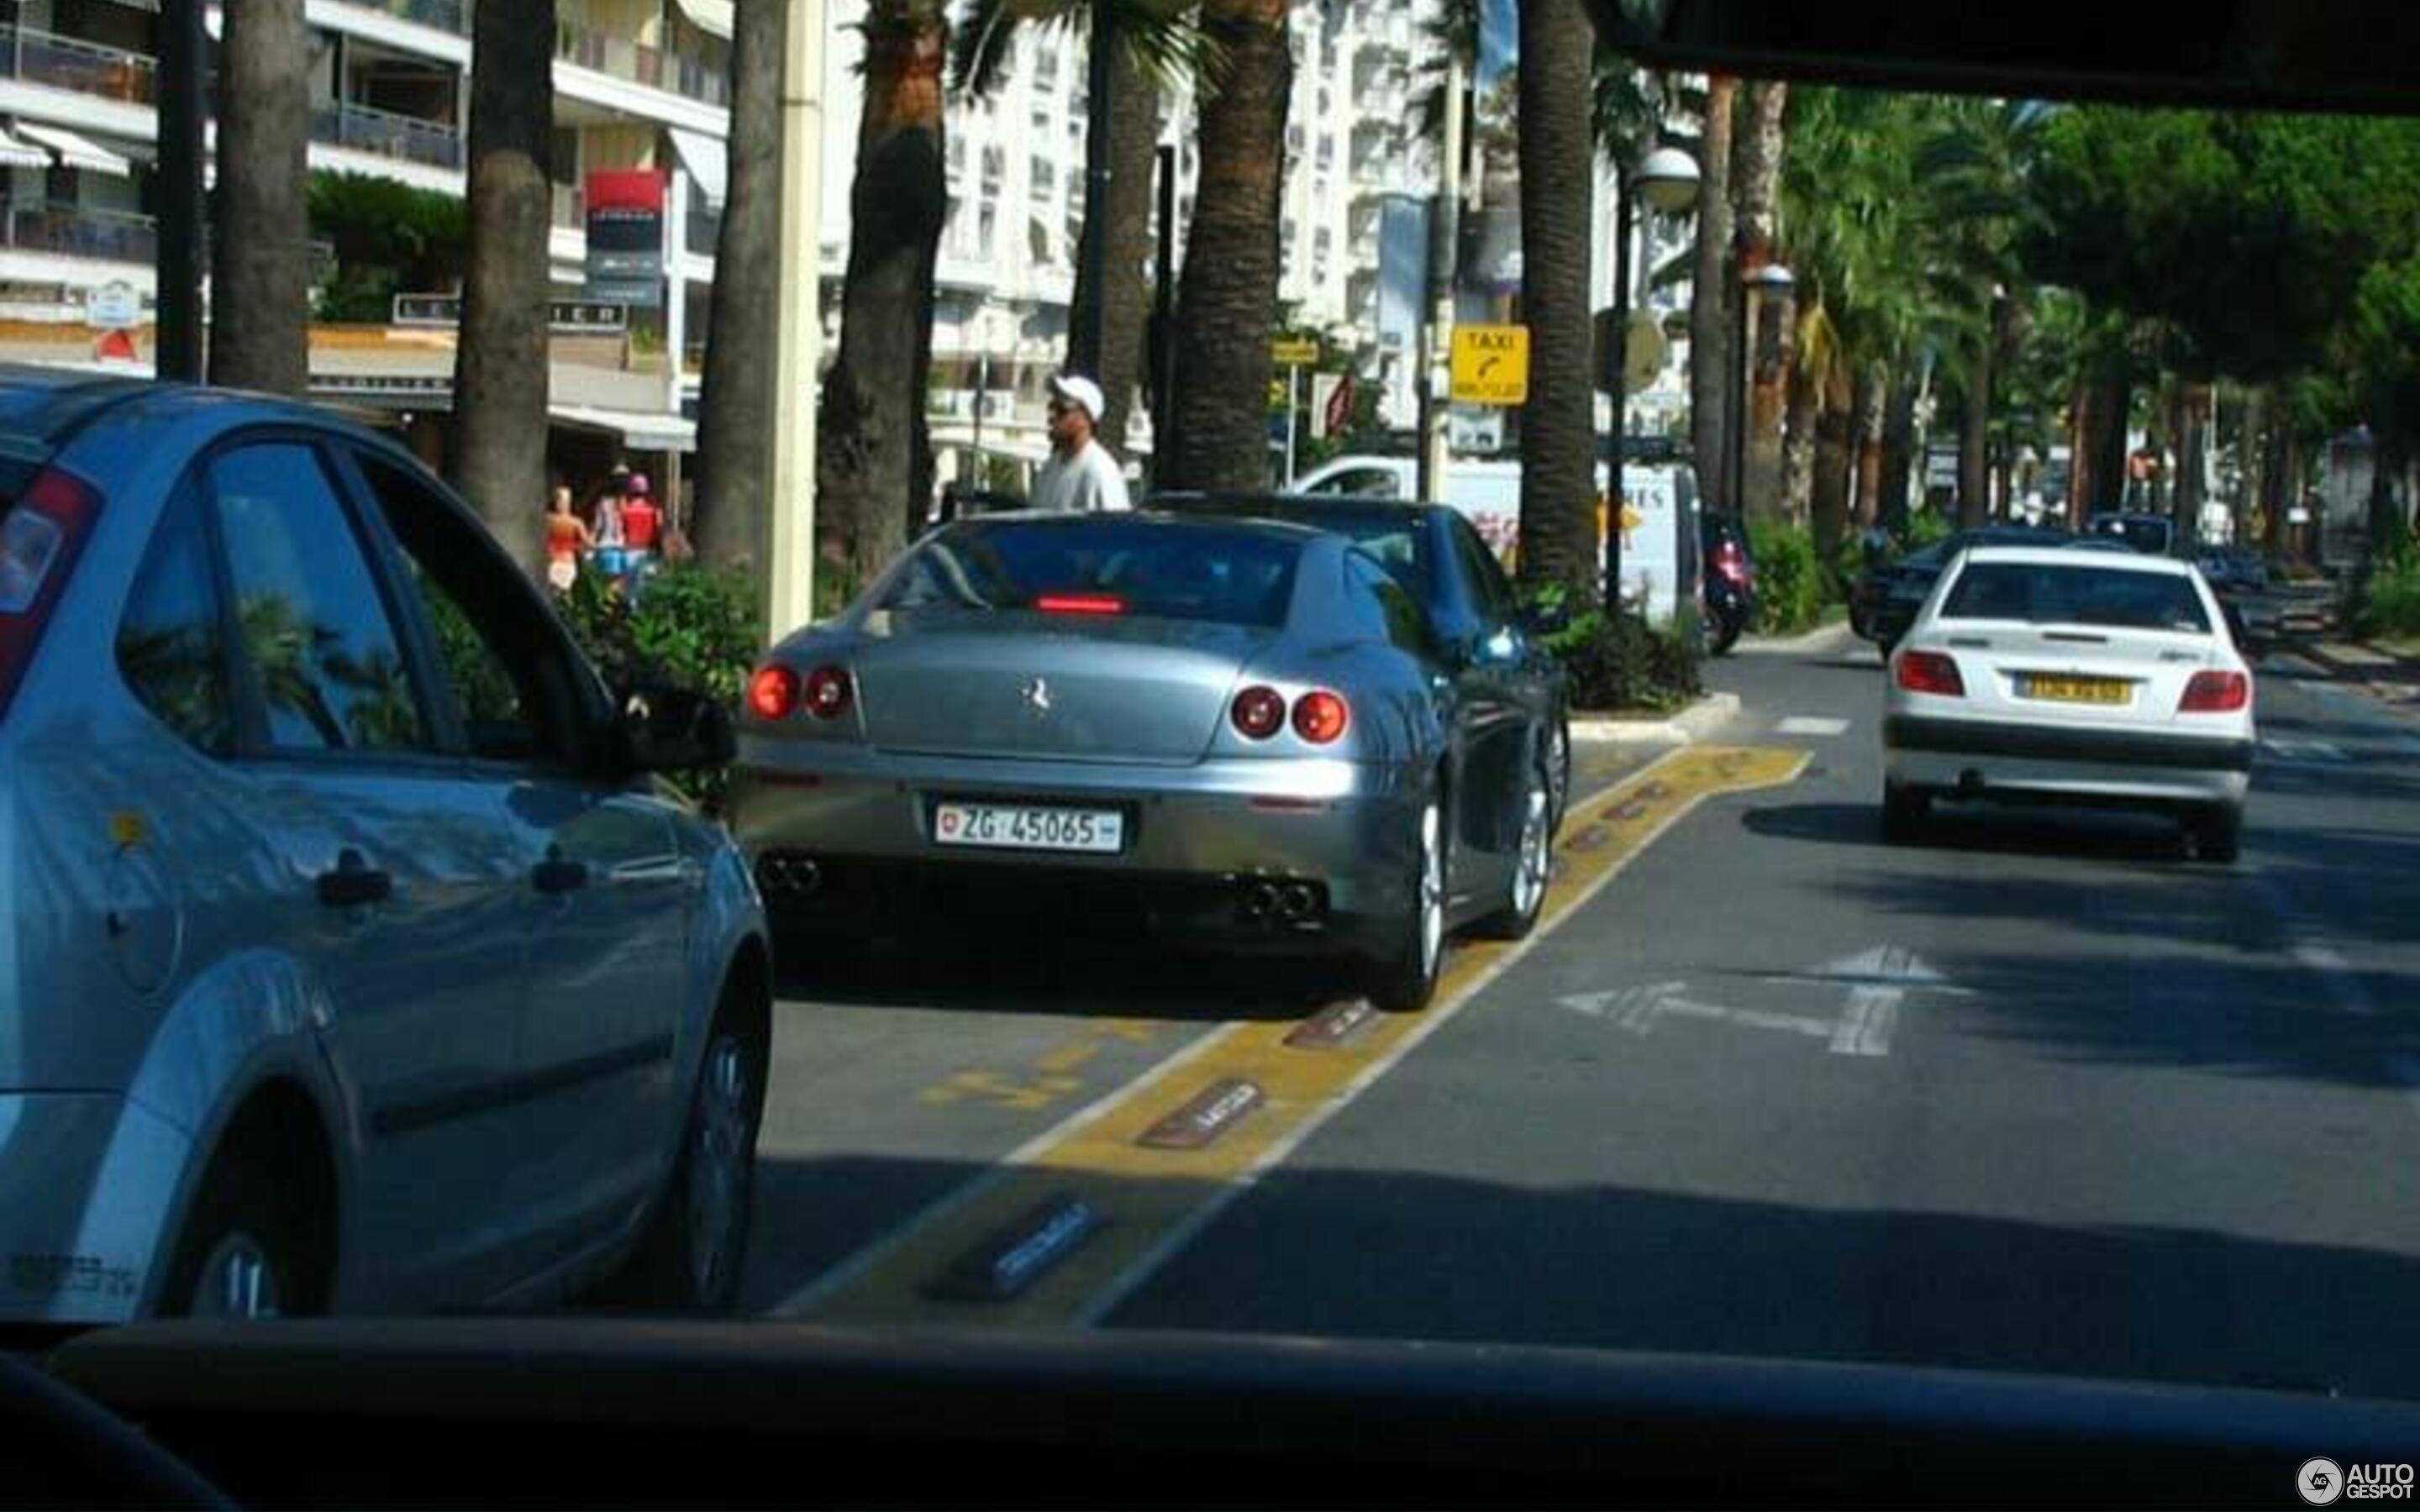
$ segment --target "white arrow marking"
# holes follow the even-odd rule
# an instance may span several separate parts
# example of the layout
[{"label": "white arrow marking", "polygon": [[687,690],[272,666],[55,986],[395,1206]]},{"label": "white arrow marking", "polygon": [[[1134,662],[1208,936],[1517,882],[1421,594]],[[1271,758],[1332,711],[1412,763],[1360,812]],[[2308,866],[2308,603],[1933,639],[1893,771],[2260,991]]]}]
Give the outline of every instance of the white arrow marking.
[{"label": "white arrow marking", "polygon": [[1833,1054],[1867,1057],[1885,1057],[1905,992],[1896,987],[1859,985],[1850,989],[1842,1016],[1832,1029],[1829,1049]]},{"label": "white arrow marking", "polygon": [[1768,974],[1783,980],[1807,980],[1897,988],[1905,991],[1922,991],[1959,995],[1971,995],[1970,990],[1955,985],[1923,960],[1900,947],[1880,946],[1807,971]]}]

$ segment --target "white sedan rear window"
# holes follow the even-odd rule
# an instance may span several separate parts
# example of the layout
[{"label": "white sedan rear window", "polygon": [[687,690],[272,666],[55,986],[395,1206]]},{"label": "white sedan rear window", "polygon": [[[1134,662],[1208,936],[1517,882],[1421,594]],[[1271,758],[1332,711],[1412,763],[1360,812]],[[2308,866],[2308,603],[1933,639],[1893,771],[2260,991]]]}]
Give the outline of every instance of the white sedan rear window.
[{"label": "white sedan rear window", "polygon": [[2208,634],[2211,625],[2190,579],[2171,574],[2048,563],[1980,563],[1970,565],[1952,588],[1939,616],[1945,620],[1990,620]]}]

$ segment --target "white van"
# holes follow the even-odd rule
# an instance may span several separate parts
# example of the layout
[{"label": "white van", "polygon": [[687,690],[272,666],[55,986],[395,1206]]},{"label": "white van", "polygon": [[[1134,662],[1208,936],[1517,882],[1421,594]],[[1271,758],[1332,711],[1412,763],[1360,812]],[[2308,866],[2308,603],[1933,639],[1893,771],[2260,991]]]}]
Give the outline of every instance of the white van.
[{"label": "white van", "polygon": [[[1693,597],[1697,568],[1694,550],[1699,502],[1694,470],[1686,461],[1657,463],[1632,460],[1624,468],[1624,492],[1637,522],[1623,534],[1622,567],[1625,595],[1645,600],[1651,619],[1668,621],[1686,590]],[[1517,537],[1522,467],[1518,461],[1455,458],[1449,463],[1443,501],[1466,516],[1509,567],[1512,566]],[[1407,456],[1351,455],[1337,457],[1297,477],[1296,493],[1414,500],[1418,495],[1418,460]],[[1596,471],[1601,532],[1605,523],[1602,502],[1610,478],[1605,462]],[[1683,517],[1691,523],[1687,531],[1678,528]]]}]

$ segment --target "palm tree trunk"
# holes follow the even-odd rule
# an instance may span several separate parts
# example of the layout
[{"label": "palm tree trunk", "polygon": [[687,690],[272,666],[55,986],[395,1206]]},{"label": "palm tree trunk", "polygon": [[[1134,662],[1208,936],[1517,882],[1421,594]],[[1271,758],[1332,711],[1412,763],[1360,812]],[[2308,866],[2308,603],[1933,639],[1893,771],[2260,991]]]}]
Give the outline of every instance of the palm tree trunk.
[{"label": "palm tree trunk", "polygon": [[538,570],[548,481],[543,438],[548,430],[551,106],[555,11],[554,0],[516,0],[476,8],[469,176],[470,248],[454,379],[454,415],[457,426],[456,481],[515,559]]},{"label": "palm tree trunk", "polygon": [[228,0],[225,11],[219,109],[217,217],[211,284],[212,315],[209,356],[209,378],[214,383],[301,397],[308,388],[308,229],[305,196],[308,130],[308,44],[302,0]]},{"label": "palm tree trunk", "polygon": [[1969,355],[1962,399],[1959,453],[1958,513],[1961,529],[1975,529],[1988,520],[1988,459],[1987,451],[1992,376],[1992,342],[1978,339]]},{"label": "palm tree trunk", "polygon": [[[1782,458],[1785,387],[1793,334],[1790,299],[1770,295],[1751,301],[1750,326],[1754,340],[1748,397],[1747,438],[1742,471],[1746,512],[1779,522],[1788,517],[1782,492]],[[1740,268],[1750,275],[1775,259],[1788,85],[1778,81],[1759,81],[1750,86],[1748,123],[1734,149],[1737,157]]]},{"label": "palm tree trunk", "polygon": [[[1146,325],[1153,289],[1142,270],[1155,255],[1155,179],[1162,105],[1157,82],[1130,48],[1118,47],[1114,60],[1109,116],[1111,175],[1104,213],[1110,240],[1107,257],[1106,297],[1102,302],[1101,373],[1094,375],[1103,391],[1106,409],[1096,434],[1113,454],[1125,456],[1129,418],[1144,376]],[[1100,233],[1105,220],[1088,201],[1074,291],[1068,350],[1084,350],[1092,312],[1090,239]]]},{"label": "palm tree trunk", "polygon": [[2179,390],[2179,431],[2177,473],[2174,507],[2180,539],[2198,539],[2201,508],[2205,494],[2203,474],[2207,443],[2211,387],[2202,383],[2180,383]]},{"label": "palm tree trunk", "polygon": [[1252,490],[1267,484],[1267,393],[1271,377],[1269,339],[1277,319],[1280,201],[1284,177],[1284,141],[1293,75],[1285,0],[1204,0],[1202,28],[1228,53],[1227,75],[1199,106],[1197,188],[1180,283],[1175,361],[1181,378],[1173,405],[1176,433],[1163,486]]},{"label": "palm tree trunk", "polygon": [[2118,359],[2109,359],[2096,380],[2093,419],[2097,427],[2090,440],[2093,486],[2087,497],[2087,515],[2115,512],[2121,507],[2127,486],[2127,427],[2133,401],[2132,382]]},{"label": "palm tree trunk", "polygon": [[770,582],[765,571],[769,537],[776,398],[782,158],[782,77],[789,0],[743,0],[737,11],[731,55],[731,108],[726,199],[716,245],[716,277],[710,295],[709,332],[699,412],[699,493],[693,534],[697,551],[709,563],[744,570],[761,585]]},{"label": "palm tree trunk", "polygon": [[1844,377],[1835,373],[1823,384],[1817,417],[1811,525],[1819,564],[1827,569],[1836,560],[1846,533],[1850,506],[1849,494],[1855,466],[1852,441],[1853,388]]},{"label": "palm tree trunk", "polygon": [[906,546],[912,521],[919,527],[932,496],[933,467],[925,412],[938,244],[946,217],[942,73],[948,50],[949,20],[942,0],[877,0],[866,15],[863,98],[851,196],[851,241],[842,297],[842,332],[838,355],[825,381],[819,409],[817,493],[847,547],[851,568],[861,582],[876,575]]},{"label": "palm tree trunk", "polygon": [[1890,368],[1880,362],[1866,365],[1859,376],[1853,424],[1855,451],[1855,486],[1852,515],[1859,529],[1871,528],[1880,518],[1879,500],[1883,471],[1886,401],[1892,391]]},{"label": "palm tree trunk", "polygon": [[1912,472],[1917,380],[1913,371],[1895,374],[1883,423],[1881,480],[1876,522],[1895,535],[1903,535],[1908,527],[1908,494]]},{"label": "palm tree trunk", "polygon": [[1518,564],[1526,582],[1563,584],[1583,604],[1601,601],[1603,577],[1596,521],[1595,453],[1589,286],[1594,154],[1590,116],[1593,32],[1581,0],[1521,0],[1518,92],[1523,319],[1530,331],[1531,363],[1528,395],[1521,419],[1522,471]]},{"label": "palm tree trunk", "polygon": [[1718,74],[1709,78],[1698,205],[1690,343],[1692,444],[1700,492],[1709,512],[1737,515],[1736,503],[1729,496],[1729,415],[1731,406],[1734,288],[1733,233],[1730,182],[1737,79]]},{"label": "palm tree trunk", "polygon": [[1815,477],[1816,421],[1820,404],[1821,375],[1807,373],[1801,364],[1793,364],[1789,378],[1785,447],[1784,452],[1785,497],[1789,517],[1794,520],[1811,517]]}]

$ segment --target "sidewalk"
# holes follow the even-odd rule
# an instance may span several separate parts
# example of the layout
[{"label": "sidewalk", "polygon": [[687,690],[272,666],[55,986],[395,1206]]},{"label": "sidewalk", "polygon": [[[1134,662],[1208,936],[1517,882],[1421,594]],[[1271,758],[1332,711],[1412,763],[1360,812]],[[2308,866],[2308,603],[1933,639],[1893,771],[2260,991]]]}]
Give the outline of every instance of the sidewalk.
[{"label": "sidewalk", "polygon": [[1683,746],[1702,739],[1739,712],[1740,701],[1735,693],[1715,692],[1703,695],[1687,708],[1669,715],[1627,715],[1575,714],[1570,720],[1571,738],[1576,744],[1647,745]]},{"label": "sidewalk", "polygon": [[2406,708],[2420,708],[2420,645],[2316,640],[2287,648],[2322,668],[2334,679],[2366,691],[2383,702]]}]

